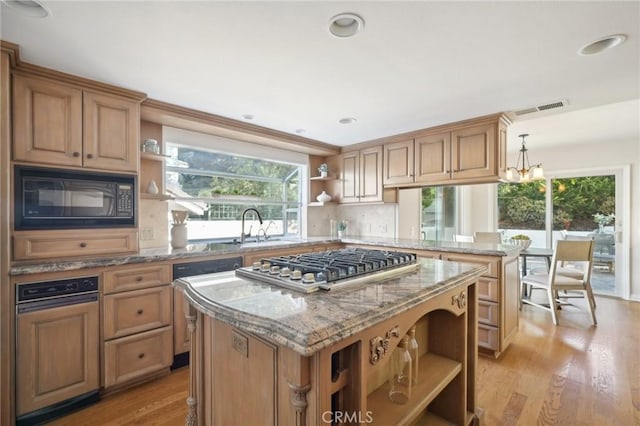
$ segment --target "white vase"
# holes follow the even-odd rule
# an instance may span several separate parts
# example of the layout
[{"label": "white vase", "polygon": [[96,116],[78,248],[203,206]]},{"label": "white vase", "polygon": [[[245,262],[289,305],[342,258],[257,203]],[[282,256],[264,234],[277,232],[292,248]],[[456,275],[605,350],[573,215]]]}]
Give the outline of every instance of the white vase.
[{"label": "white vase", "polygon": [[155,181],[153,180],[151,180],[148,185],[147,189],[147,193],[152,194],[158,194],[159,190],[159,189]]},{"label": "white vase", "polygon": [[171,246],[174,248],[183,248],[187,246],[188,241],[186,224],[182,223],[183,224],[174,224],[171,229]]},{"label": "white vase", "polygon": [[332,199],[331,195],[327,194],[326,191],[321,191],[323,192],[316,197],[318,202],[324,203],[328,202]]},{"label": "white vase", "polygon": [[321,177],[324,178],[326,178],[328,174],[329,173],[325,171],[321,171],[323,172],[319,172],[321,173]]}]

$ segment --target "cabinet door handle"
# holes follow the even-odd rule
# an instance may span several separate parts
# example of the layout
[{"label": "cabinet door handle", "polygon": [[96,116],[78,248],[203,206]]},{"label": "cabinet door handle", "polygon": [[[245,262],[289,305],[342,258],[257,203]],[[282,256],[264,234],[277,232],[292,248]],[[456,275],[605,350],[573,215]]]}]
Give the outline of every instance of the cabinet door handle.
[{"label": "cabinet door handle", "polygon": [[82,242],[78,245],[82,248],[83,248],[87,247],[87,243],[86,242]]},{"label": "cabinet door handle", "polygon": [[93,158],[93,154],[89,153],[88,155],[87,153],[87,158],[92,159]]},{"label": "cabinet door handle", "polygon": [[79,157],[80,155],[80,153],[78,152],[74,152],[72,153],[73,157]]},{"label": "cabinet door handle", "polygon": [[137,312],[138,315],[140,315],[144,312],[143,309],[138,309]]},{"label": "cabinet door handle", "polygon": [[144,279],[143,278],[142,276],[138,276],[137,278],[136,276],[136,282],[140,282]]},{"label": "cabinet door handle", "polygon": [[144,353],[140,353],[138,356],[139,360],[140,359],[144,358],[145,354]]}]

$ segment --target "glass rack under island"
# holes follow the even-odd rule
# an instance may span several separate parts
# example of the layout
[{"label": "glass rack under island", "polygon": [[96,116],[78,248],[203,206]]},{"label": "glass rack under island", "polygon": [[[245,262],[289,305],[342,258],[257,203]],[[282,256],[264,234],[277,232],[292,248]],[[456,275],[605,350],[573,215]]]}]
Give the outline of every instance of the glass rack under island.
[{"label": "glass rack under island", "polygon": [[[470,264],[418,258],[413,253],[349,248],[315,253],[311,257],[299,255],[264,259],[234,271],[180,278],[173,285],[183,291],[188,304],[187,317],[191,340],[190,384],[186,424],[318,425],[360,423],[385,425],[400,424],[479,424],[481,411],[476,404],[477,316],[477,282],[487,267]],[[404,398],[391,398],[390,386],[394,386],[394,362],[396,350],[405,351],[404,358],[414,357],[409,388]],[[294,285],[280,285],[292,281],[299,281]],[[412,349],[406,353],[407,341]]]}]

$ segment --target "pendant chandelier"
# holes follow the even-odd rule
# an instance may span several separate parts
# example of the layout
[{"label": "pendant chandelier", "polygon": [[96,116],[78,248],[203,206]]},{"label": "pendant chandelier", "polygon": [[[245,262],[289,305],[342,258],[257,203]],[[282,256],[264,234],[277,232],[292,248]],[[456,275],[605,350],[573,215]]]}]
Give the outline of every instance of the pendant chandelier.
[{"label": "pendant chandelier", "polygon": [[522,134],[517,137],[522,138],[522,144],[515,167],[511,167],[507,168],[506,177],[508,181],[517,182],[527,182],[535,180],[544,180],[544,175],[542,165],[541,163],[531,166],[528,157],[528,150],[525,144],[525,138],[530,135],[526,134]]}]

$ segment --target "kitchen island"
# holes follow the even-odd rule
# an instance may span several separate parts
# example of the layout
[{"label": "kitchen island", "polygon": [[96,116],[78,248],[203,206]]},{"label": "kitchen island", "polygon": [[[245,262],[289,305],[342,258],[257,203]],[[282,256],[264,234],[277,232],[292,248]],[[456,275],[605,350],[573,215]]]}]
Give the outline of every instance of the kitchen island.
[{"label": "kitchen island", "polygon": [[[479,421],[475,387],[477,347],[477,281],[486,270],[484,266],[430,259],[418,259],[414,269],[393,274],[372,275],[366,281],[355,286],[306,294],[284,289],[228,272],[185,278],[174,281],[174,286],[181,288],[188,302],[187,316],[191,338],[190,386],[188,424],[274,424],[311,425],[358,422],[384,425],[439,421],[461,425]],[[420,351],[419,377],[408,404],[396,405],[388,399],[387,377],[391,354],[401,339],[415,325]]]}]

